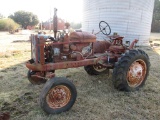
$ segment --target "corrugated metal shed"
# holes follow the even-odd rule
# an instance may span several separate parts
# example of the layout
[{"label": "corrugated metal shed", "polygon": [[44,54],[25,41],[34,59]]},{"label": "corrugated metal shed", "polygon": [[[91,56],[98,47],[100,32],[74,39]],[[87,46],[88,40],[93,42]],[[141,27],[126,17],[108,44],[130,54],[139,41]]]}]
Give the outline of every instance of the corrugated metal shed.
[{"label": "corrugated metal shed", "polygon": [[[83,0],[84,10],[82,26],[82,30],[90,32],[94,29],[95,33],[99,31],[99,22],[102,21],[106,21],[110,26],[112,31],[111,35],[115,32],[116,32],[120,35],[125,37],[124,42],[127,41],[132,41],[135,39],[139,39],[139,45],[144,45],[148,44],[150,34],[152,18],[154,5],[154,0]],[[107,37],[106,36],[102,34],[100,34],[96,36],[98,40],[102,40]]]}]

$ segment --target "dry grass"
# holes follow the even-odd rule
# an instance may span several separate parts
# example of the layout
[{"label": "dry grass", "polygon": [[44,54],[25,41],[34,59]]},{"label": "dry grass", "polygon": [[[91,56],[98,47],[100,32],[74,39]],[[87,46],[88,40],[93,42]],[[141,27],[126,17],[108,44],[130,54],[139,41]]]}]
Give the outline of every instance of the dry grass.
[{"label": "dry grass", "polygon": [[11,46],[14,48],[0,54],[0,111],[9,111],[11,114],[11,120],[74,120],[113,120],[111,119],[119,120],[130,119],[143,120],[147,119],[152,120],[160,120],[160,86],[159,88],[160,80],[160,72],[159,74],[160,66],[160,55],[158,54],[150,48],[140,48],[147,52],[150,57],[151,64],[150,75],[147,80],[145,85],[140,91],[128,93],[118,91],[114,89],[111,78],[112,72],[111,70],[109,76],[105,74],[98,76],[89,76],[83,69],[83,67],[73,69],[63,70],[57,70],[56,72],[57,76],[61,76],[66,77],[71,80],[75,83],[77,89],[78,95],[76,102],[70,111],[57,115],[48,115],[44,113],[41,109],[39,105],[39,94],[43,86],[44,85],[37,86],[31,85],[27,79],[26,72],[27,74],[27,70],[24,64],[24,62],[30,58],[30,43],[25,42],[23,43],[13,43],[7,46]]}]

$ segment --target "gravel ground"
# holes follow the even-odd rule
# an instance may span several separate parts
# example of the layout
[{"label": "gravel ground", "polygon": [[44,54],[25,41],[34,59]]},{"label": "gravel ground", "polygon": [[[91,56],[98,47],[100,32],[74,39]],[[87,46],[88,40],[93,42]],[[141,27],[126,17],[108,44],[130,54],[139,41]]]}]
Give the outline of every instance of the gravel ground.
[{"label": "gravel ground", "polygon": [[15,34],[10,34],[7,32],[0,32],[0,44],[7,44],[12,42],[16,40],[29,40],[29,37],[32,32],[28,30],[24,30],[20,32]]},{"label": "gravel ground", "polygon": [[20,32],[15,34],[11,34],[7,32],[0,32],[0,53],[5,52],[10,50],[14,50],[15,49],[11,43],[15,41],[25,41],[29,40],[29,37],[32,32],[28,30],[24,30]]}]

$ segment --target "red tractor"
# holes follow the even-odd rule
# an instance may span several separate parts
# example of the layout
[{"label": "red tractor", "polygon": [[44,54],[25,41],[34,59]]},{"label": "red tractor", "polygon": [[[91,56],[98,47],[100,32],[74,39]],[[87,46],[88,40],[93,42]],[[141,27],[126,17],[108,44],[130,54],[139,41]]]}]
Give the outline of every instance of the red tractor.
[{"label": "red tractor", "polygon": [[[28,73],[28,77],[29,81],[33,84],[40,84],[46,82],[40,96],[40,105],[43,110],[47,113],[52,114],[57,114],[69,110],[73,105],[76,99],[77,95],[76,88],[73,83],[66,78],[60,77],[55,77],[55,70],[60,69],[75,68],[84,66],[84,70],[90,75],[98,75],[105,72],[109,71],[109,69],[113,69],[112,79],[115,88],[121,91],[133,91],[137,90],[143,86],[149,74],[150,63],[148,55],[142,50],[138,49],[133,49],[138,40],[133,41],[130,46],[123,45],[123,37],[116,35],[108,36],[111,32],[110,26],[104,21],[101,21],[99,24],[100,32],[109,37],[111,40],[96,41],[96,35],[81,31],[69,33],[68,34],[67,30],[62,32],[57,31],[57,18],[55,10],[54,23],[54,37],[49,37],[45,35],[41,34],[35,35],[31,34],[31,59],[27,61],[26,66],[29,70]],[[66,24],[68,29],[69,24]]]}]

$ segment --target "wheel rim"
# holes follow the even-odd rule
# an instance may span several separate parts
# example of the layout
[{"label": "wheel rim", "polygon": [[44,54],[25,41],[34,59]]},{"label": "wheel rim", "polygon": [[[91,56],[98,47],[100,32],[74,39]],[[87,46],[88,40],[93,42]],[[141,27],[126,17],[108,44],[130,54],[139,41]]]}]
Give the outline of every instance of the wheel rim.
[{"label": "wheel rim", "polygon": [[65,87],[67,86],[61,85],[59,85],[51,89],[48,93],[46,98],[47,100],[47,104],[48,104],[50,108],[55,109],[65,107],[63,106],[67,105],[71,98],[71,93],[69,89],[70,88]]},{"label": "wheel rim", "polygon": [[143,60],[139,59],[139,60],[134,61],[129,68],[127,75],[127,79],[128,77],[127,81],[129,86],[132,87],[138,87],[143,81],[145,79],[147,68],[146,64]]},{"label": "wheel rim", "polygon": [[104,72],[102,71],[106,70],[106,68],[99,64],[95,64],[97,65],[93,65],[93,68],[98,72]]}]

